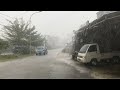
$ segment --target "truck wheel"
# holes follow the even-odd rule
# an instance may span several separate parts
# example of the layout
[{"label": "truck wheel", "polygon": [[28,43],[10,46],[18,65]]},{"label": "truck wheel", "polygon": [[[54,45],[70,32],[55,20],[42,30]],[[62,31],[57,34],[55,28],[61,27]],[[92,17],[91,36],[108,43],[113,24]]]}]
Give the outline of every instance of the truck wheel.
[{"label": "truck wheel", "polygon": [[113,57],[113,62],[115,63],[119,63],[120,62],[120,58],[118,57]]},{"label": "truck wheel", "polygon": [[98,63],[97,59],[92,59],[90,63],[91,65],[96,66]]}]

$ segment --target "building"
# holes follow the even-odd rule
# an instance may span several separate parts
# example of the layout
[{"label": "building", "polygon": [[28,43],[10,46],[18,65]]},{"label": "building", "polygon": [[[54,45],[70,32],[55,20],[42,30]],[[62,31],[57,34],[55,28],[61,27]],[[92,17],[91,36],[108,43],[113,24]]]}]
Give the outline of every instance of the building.
[{"label": "building", "polygon": [[97,12],[97,19],[98,19],[104,15],[111,13],[118,12],[116,11],[101,11]]}]

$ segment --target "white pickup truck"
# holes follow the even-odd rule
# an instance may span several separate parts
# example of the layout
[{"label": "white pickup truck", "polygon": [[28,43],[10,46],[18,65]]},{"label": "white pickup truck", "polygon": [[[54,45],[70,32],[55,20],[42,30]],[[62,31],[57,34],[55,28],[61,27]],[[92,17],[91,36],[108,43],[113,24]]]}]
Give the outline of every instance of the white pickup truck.
[{"label": "white pickup truck", "polygon": [[96,44],[86,44],[82,47],[78,53],[77,58],[78,61],[85,63],[91,63],[93,65],[97,65],[97,63],[103,61],[107,62],[111,62],[111,61],[116,63],[120,62],[120,52],[112,52],[104,53],[100,53],[99,45],[95,43]]}]

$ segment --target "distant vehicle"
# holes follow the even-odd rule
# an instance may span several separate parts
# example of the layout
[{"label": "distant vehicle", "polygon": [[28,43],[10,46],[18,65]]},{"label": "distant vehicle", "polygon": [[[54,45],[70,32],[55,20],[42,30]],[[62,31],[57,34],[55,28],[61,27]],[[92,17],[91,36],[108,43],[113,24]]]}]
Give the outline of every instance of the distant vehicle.
[{"label": "distant vehicle", "polygon": [[45,47],[39,47],[37,48],[36,49],[36,55],[44,55],[48,54],[47,48]]},{"label": "distant vehicle", "polygon": [[98,62],[104,62],[102,61],[107,62],[119,63],[120,61],[120,52],[118,51],[105,52],[101,53],[100,50],[100,48],[98,44],[96,43],[94,44],[86,44],[82,47],[78,53],[77,60],[84,63],[91,63],[93,65],[97,65]]}]

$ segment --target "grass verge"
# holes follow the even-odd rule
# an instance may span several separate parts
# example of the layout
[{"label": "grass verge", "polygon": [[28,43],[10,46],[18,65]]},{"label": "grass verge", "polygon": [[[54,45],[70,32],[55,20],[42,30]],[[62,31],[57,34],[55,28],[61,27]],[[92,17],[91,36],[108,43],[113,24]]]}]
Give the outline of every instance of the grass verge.
[{"label": "grass verge", "polygon": [[16,59],[20,59],[31,56],[33,55],[0,55],[0,62],[11,61]]}]

